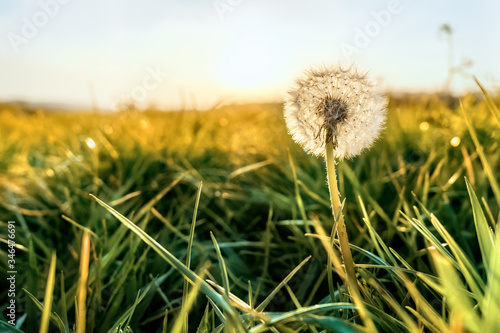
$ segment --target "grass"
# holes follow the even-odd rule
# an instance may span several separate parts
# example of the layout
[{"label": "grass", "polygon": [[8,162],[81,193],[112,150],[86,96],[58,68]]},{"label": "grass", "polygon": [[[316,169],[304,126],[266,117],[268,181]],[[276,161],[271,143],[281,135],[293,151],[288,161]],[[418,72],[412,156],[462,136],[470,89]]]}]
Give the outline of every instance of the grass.
[{"label": "grass", "polygon": [[[6,274],[8,221],[16,221],[16,284],[17,328],[7,324],[8,288],[1,288],[0,329],[12,332],[344,332],[366,332],[371,325],[381,332],[491,332],[500,330],[500,249],[498,181],[500,174],[499,135],[497,98],[490,97],[483,88],[483,96],[464,95],[460,103],[434,95],[391,99],[387,127],[377,145],[354,160],[341,162],[336,171],[357,279],[359,297],[351,299],[343,282],[338,242],[330,236],[333,222],[324,161],[309,156],[291,141],[284,127],[280,105],[270,104],[225,107],[207,112],[165,112],[129,110],[115,114],[30,112],[0,106],[0,219],[1,238],[0,257],[2,275]],[[454,137],[461,139],[457,147],[449,143]]]}]

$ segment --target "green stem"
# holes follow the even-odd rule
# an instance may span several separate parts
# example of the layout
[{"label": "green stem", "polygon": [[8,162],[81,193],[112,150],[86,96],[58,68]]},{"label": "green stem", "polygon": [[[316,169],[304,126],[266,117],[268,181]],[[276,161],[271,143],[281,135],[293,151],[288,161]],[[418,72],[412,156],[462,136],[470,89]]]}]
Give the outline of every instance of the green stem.
[{"label": "green stem", "polygon": [[[333,154],[333,146],[331,142],[329,142],[326,147],[326,154],[327,176],[333,215],[336,223],[335,223],[340,245],[340,249],[346,273],[347,285],[352,293],[359,294],[356,277],[355,269],[355,265],[353,261],[348,238],[346,227],[343,215],[341,211],[341,205],[340,196],[337,183],[336,175],[335,160]],[[333,245],[333,237],[335,233],[332,231],[331,242]]]}]

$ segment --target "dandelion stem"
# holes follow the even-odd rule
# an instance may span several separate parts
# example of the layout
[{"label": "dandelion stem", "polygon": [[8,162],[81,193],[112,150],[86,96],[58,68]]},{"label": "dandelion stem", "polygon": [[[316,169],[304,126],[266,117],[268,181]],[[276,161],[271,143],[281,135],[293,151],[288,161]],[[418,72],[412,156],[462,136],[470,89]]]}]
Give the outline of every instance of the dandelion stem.
[{"label": "dandelion stem", "polygon": [[[341,211],[341,203],[337,183],[335,161],[333,154],[333,146],[330,141],[326,146],[326,154],[327,176],[333,215],[336,223],[335,223],[340,245],[340,249],[346,273],[346,281],[351,293],[360,294],[357,286],[356,275],[348,238],[346,227],[343,215]],[[330,237],[334,238],[334,231]],[[331,241],[333,244],[333,239]]]}]

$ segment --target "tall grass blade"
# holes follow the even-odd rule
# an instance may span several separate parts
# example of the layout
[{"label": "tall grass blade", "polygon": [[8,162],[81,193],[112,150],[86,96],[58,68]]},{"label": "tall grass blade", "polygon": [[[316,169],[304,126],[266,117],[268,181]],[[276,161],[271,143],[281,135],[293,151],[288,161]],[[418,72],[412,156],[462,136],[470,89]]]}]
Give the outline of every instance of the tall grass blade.
[{"label": "tall grass blade", "polygon": [[414,333],[418,332],[418,327],[412,319],[406,312],[403,307],[399,304],[384,286],[378,280],[374,275],[365,270],[359,270],[360,274],[363,278],[366,281],[380,294],[387,304],[389,306],[394,309],[394,310],[403,321],[405,325],[406,331]]},{"label": "tall grass blade", "polygon": [[133,304],[127,310],[123,312],[122,316],[116,321],[108,331],[108,333],[114,333],[118,332],[125,331],[129,328],[129,323],[133,314],[134,314],[136,308],[141,302],[147,294],[152,285],[153,285],[154,281],[152,281],[146,288],[142,293],[139,291],[135,300]]},{"label": "tall grass blade", "polygon": [[55,283],[55,278],[56,262],[57,258],[55,252],[52,252],[51,260],[49,270],[49,274],[47,280],[45,292],[44,303],[42,314],[40,327],[39,332],[42,333],[47,333],[49,330],[49,326],[50,322],[52,305],[53,301],[53,294]]},{"label": "tall grass blade", "polygon": [[300,215],[303,221],[306,233],[310,233],[310,226],[307,222],[307,217],[304,205],[304,203],[300,194],[300,191],[298,183],[298,179],[297,175],[296,168],[289,150],[287,151],[288,155],[289,163],[291,168],[294,185],[295,199],[296,202],[299,209]]},{"label": "tall grass blade", "polygon": [[490,257],[490,262],[487,271],[487,288],[486,286],[484,305],[482,309],[484,319],[483,322],[483,332],[500,332],[500,254],[500,233],[497,229],[497,233]]},{"label": "tall grass blade", "polygon": [[60,303],[61,314],[64,325],[65,330],[69,333],[69,327],[67,313],[68,313],[66,299],[66,294],[64,280],[64,273],[61,269],[60,278],[61,282],[60,280],[61,296]]},{"label": "tall grass blade", "polygon": [[[70,332],[65,326],[62,320],[58,314],[54,312],[52,312],[50,318],[53,324],[57,325],[58,328],[61,333],[68,333]],[[36,307],[43,312],[44,308],[44,304],[43,304],[32,294],[28,291],[24,289],[23,290],[33,302]],[[9,326],[11,326],[12,327],[13,326],[9,324]]]},{"label": "tall grass blade", "polygon": [[[178,317],[174,324],[172,328],[172,333],[178,333],[186,331],[187,332],[188,315],[192,308],[197,297],[198,297],[201,285],[200,281],[203,280],[198,280],[193,287],[185,300],[183,299],[182,307]],[[200,272],[200,279],[203,279],[205,274],[204,271],[208,268],[206,267]]]},{"label": "tall grass blade", "polygon": [[474,79],[476,83],[479,87],[481,91],[487,105],[496,121],[498,126],[500,127],[500,111],[496,105],[495,104],[493,100],[483,86],[479,81],[476,76],[473,76]]},{"label": "tall grass blade", "polygon": [[150,211],[153,206],[157,203],[169,192],[181,181],[187,176],[189,172],[184,172],[184,173],[180,175],[171,183],[167,186],[160,192],[153,197],[150,201],[143,206],[134,218],[135,221],[139,221],[146,213]]},{"label": "tall grass blade", "polygon": [[474,266],[464,252],[456,242],[451,236],[446,229],[435,216],[431,213],[431,221],[433,225],[449,246],[450,250],[452,251],[453,255],[457,262],[456,268],[463,274],[468,285],[477,301],[481,303],[485,287],[484,281],[481,278]]},{"label": "tall grass blade", "polygon": [[89,271],[90,249],[90,235],[86,230],[83,235],[81,252],[80,259],[80,265],[78,285],[77,299],[78,309],[76,321],[76,333],[86,333],[86,311],[87,291],[87,287]]},{"label": "tall grass blade", "polygon": [[380,205],[368,192],[361,184],[358,178],[352,169],[345,163],[339,163],[339,165],[342,170],[344,174],[352,185],[355,190],[370,204],[378,215],[386,222],[388,226],[392,226],[392,221]]},{"label": "tall grass blade", "polygon": [[479,326],[481,321],[468,294],[465,291],[461,280],[453,266],[448,259],[444,257],[434,250],[432,254],[438,273],[442,281],[442,287],[444,291],[444,295],[451,311],[450,316],[451,325],[454,326],[452,321],[457,320],[461,321],[457,326],[464,326],[468,332],[480,332]]},{"label": "tall grass blade", "polygon": [[276,295],[284,286],[300,269],[304,264],[310,260],[311,256],[309,256],[306,258],[295,268],[286,276],[284,280],[282,280],[274,290],[267,296],[263,302],[258,305],[255,309],[258,312],[263,312],[266,307],[272,300]]},{"label": "tall grass blade", "polygon": [[230,322],[238,333],[247,332],[245,328],[242,325],[238,315],[235,311],[225,300],[225,299],[212,288],[194,272],[163,247],[155,240],[136,225],[111,207],[96,197],[91,195],[96,201],[114,216],[123,224],[137,235],[150,247],[156,252],[167,262],[179,271],[183,276],[194,284],[198,282],[200,283],[200,291],[209,297],[209,299],[225,311],[228,315]]},{"label": "tall grass blade", "polygon": [[[186,267],[191,269],[191,261],[192,249],[194,238],[197,214],[201,195],[202,186],[202,182],[200,182],[197,193],[193,215],[190,230],[188,241],[187,251],[186,258]],[[188,301],[189,287],[189,282],[186,280],[184,280],[183,295],[182,300],[182,304],[184,304]],[[188,332],[189,317],[187,312],[183,317],[185,321],[183,328],[184,332]],[[184,311],[184,307],[181,310],[182,313]]]},{"label": "tall grass blade", "polygon": [[358,196],[358,200],[364,217],[363,220],[368,228],[369,234],[373,244],[382,260],[387,261],[387,257],[393,265],[397,266],[397,262],[389,249],[386,244],[382,240],[380,236],[376,231],[373,226],[367,212],[361,196]]},{"label": "tall grass blade", "polygon": [[479,140],[475,129],[471,121],[464,108],[463,103],[461,103],[461,111],[470,134],[476,149],[476,151],[481,161],[483,168],[488,179],[496,200],[499,207],[500,207],[500,188],[491,167],[485,154],[484,153],[484,149]]},{"label": "tall grass blade", "polygon": [[489,270],[490,261],[491,261],[490,254],[491,256],[494,243],[493,236],[479,201],[471,185],[467,179],[465,180],[467,187],[471,202],[475,226],[478,240],[483,260],[486,270]]},{"label": "tall grass blade", "polygon": [[210,232],[210,235],[216,251],[219,264],[221,271],[221,276],[224,288],[224,296],[225,294],[227,300],[229,300],[230,289],[230,285],[229,283],[227,267],[226,266],[219,246],[212,232]]}]

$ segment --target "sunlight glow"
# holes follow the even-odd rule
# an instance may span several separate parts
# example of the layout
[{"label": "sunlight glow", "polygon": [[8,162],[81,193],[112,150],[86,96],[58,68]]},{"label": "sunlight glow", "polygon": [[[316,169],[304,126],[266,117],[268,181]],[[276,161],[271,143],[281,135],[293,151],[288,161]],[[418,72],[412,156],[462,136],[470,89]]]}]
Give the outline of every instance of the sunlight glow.
[{"label": "sunlight glow", "polygon": [[222,127],[224,127],[228,125],[228,120],[226,118],[222,117],[219,121],[219,125]]},{"label": "sunlight glow", "polygon": [[107,124],[104,128],[104,132],[109,135],[111,135],[113,132],[114,131],[112,126],[108,125]]},{"label": "sunlight glow", "polygon": [[450,140],[450,144],[454,147],[460,146],[459,145],[461,141],[462,140],[458,137],[454,137]]},{"label": "sunlight glow", "polygon": [[459,175],[455,174],[448,180],[448,184],[450,184],[450,185],[454,183],[455,183],[458,178],[458,176]]},{"label": "sunlight glow", "polygon": [[86,141],[87,146],[91,149],[94,149],[96,146],[96,144],[94,140],[90,138],[87,138]]},{"label": "sunlight glow", "polygon": [[422,122],[419,127],[421,131],[426,131],[428,130],[430,126],[428,122]]}]

